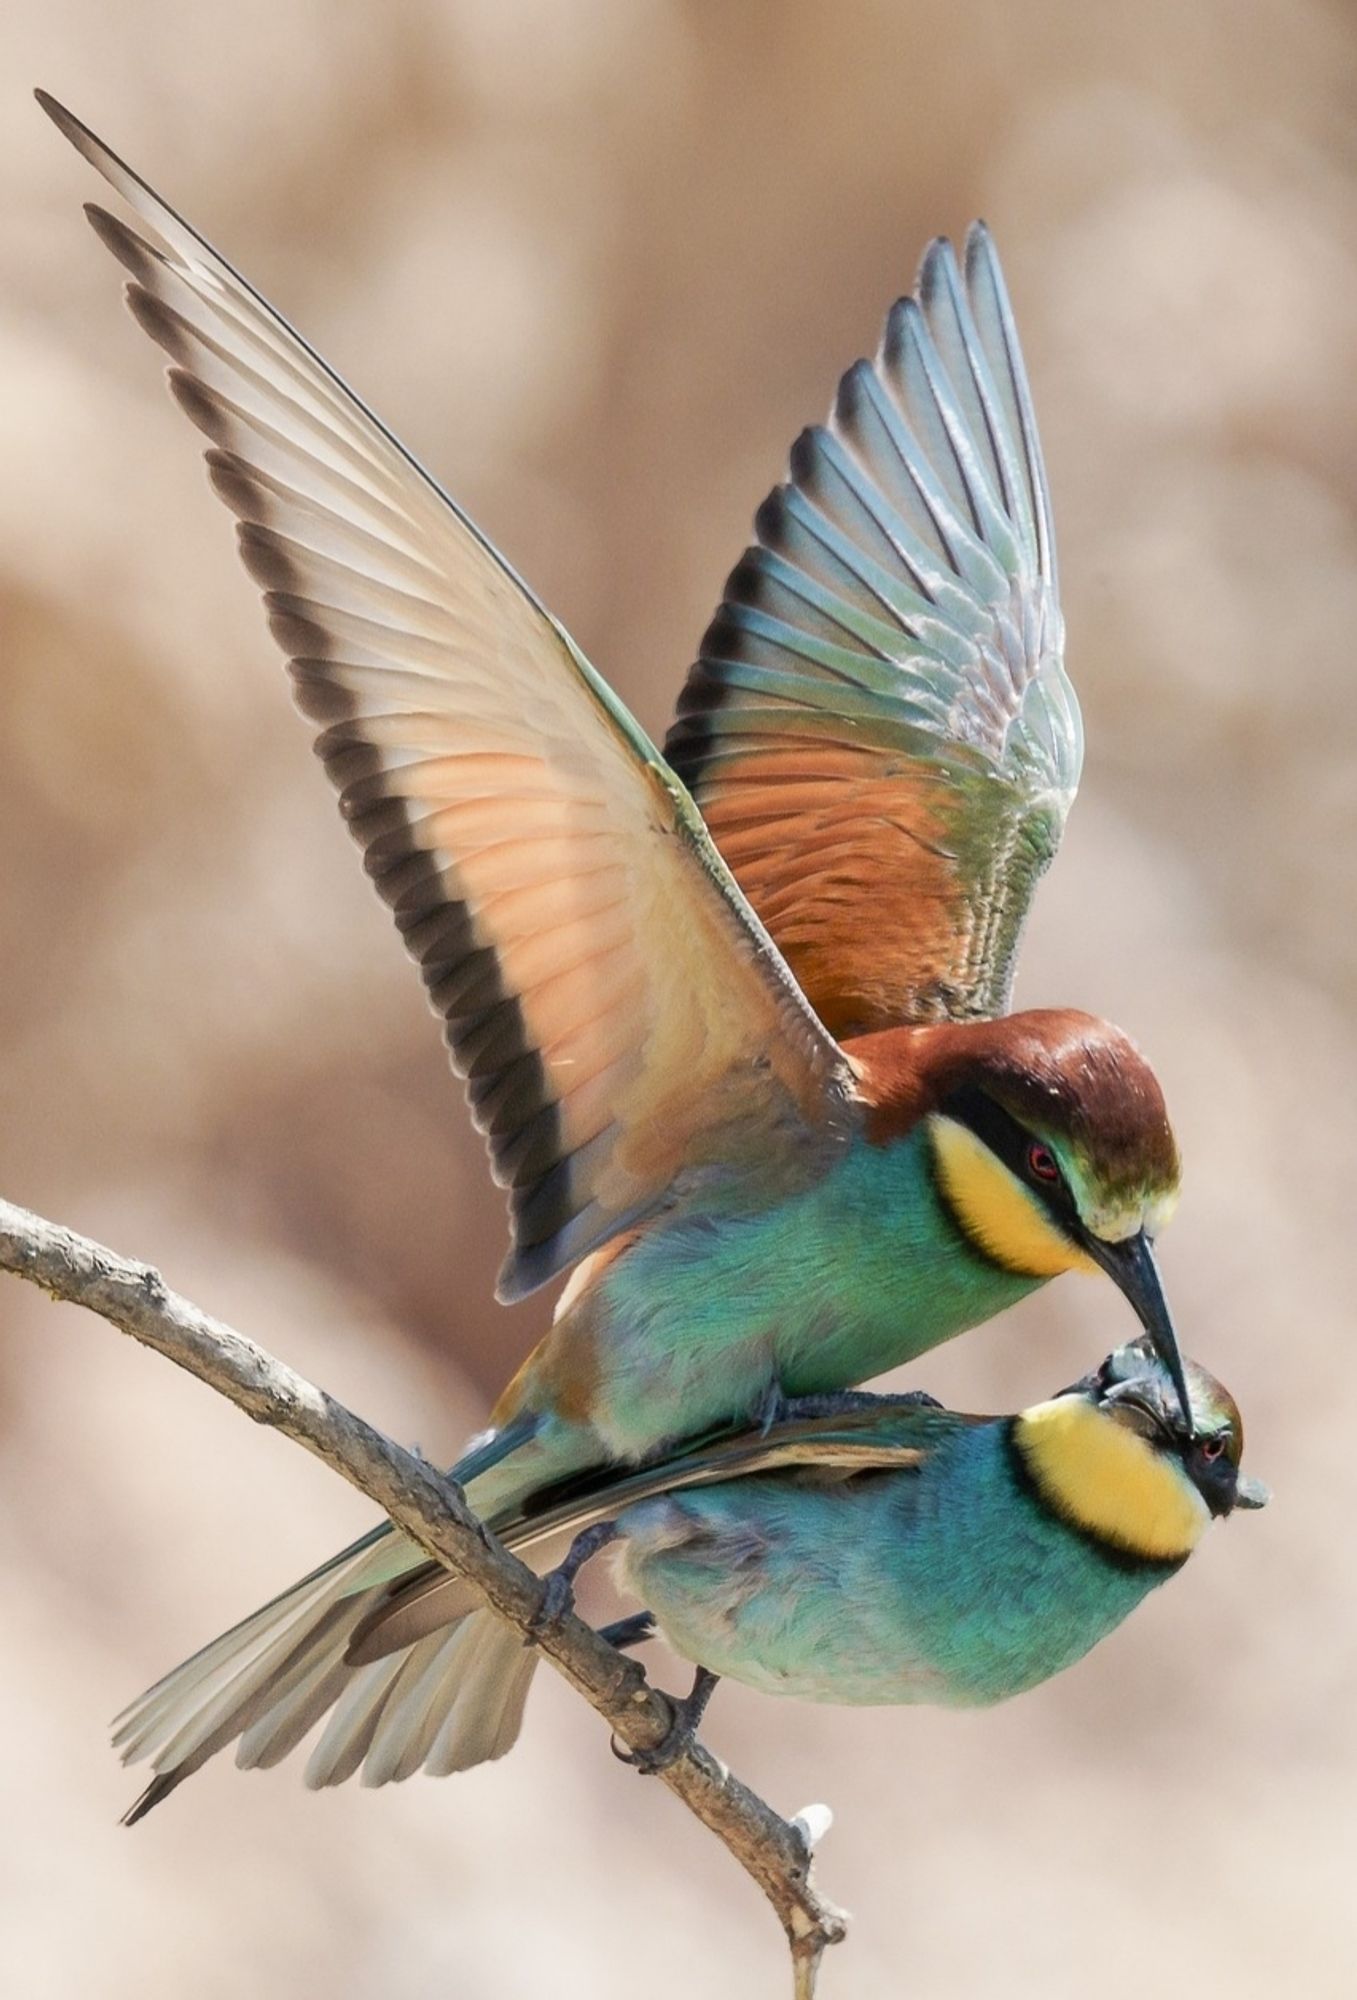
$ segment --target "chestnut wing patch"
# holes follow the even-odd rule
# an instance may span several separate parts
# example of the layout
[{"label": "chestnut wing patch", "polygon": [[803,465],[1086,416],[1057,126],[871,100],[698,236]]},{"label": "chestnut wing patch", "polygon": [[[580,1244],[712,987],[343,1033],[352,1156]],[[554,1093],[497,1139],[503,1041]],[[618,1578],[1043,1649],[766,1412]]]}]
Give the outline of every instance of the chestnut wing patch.
[{"label": "chestnut wing patch", "polygon": [[721,850],[823,1020],[839,1038],[913,1021],[995,1015],[1006,1008],[1019,935],[1037,880],[1054,852],[1078,781],[1082,749],[1078,708],[1065,672],[1048,491],[1013,317],[988,231],[975,225],[960,270],[950,244],[937,241],[924,258],[916,294],[893,307],[876,361],[858,363],[843,379],[828,425],[805,431],[792,451],[789,476],[758,512],[755,541],[732,574],[680,700],[665,752],[694,795]]}]

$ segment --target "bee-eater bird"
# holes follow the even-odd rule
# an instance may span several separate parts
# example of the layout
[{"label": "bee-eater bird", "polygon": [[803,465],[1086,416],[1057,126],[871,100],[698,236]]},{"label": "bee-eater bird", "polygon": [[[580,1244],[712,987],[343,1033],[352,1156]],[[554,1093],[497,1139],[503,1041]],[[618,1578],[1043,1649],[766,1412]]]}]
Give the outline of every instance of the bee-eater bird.
[{"label": "bee-eater bird", "polygon": [[[553,1480],[879,1373],[988,1318],[1063,1270],[1102,1268],[1122,1287],[1188,1399],[1151,1243],[1177,1196],[1179,1160],[1157,1080],[1124,1033],[1073,1010],[1003,1013],[1032,888],[1056,847],[1081,767],[1078,711],[1065,672],[1047,489],[1013,318],[988,232],[972,229],[961,270],[949,244],[931,246],[914,296],[892,308],[879,356],[845,376],[829,425],[804,433],[707,635],[664,758],[505,560],[331,370],[200,237],[68,112],[41,97],[57,126],[128,202],[145,231],[91,207],[95,232],[126,268],[133,317],[168,352],[173,396],[208,438],[211,483],[228,505],[346,820],[422,974],[511,1210],[512,1243],[499,1294],[516,1300],[574,1266],[551,1331],[498,1402],[492,1432],[457,1468],[492,1512]],[[418,1564],[419,1553],[396,1537],[352,1563]]]},{"label": "bee-eater bird", "polygon": [[[1240,1472],[1243,1432],[1237,1405],[1218,1381],[1189,1361],[1195,1429],[1184,1426],[1171,1379],[1143,1337],[1071,1388],[1012,1417],[962,1416],[923,1399],[841,1394],[787,1406],[772,1424],[705,1438],[639,1470],[614,1463],[570,1484],[528,1494],[491,1523],[527,1559],[575,1538],[555,1576],[558,1611],[581,1564],[611,1542],[621,1547],[621,1582],[647,1609],[617,1629],[627,1644],[660,1632],[700,1672],[658,1762],[676,1753],[721,1675],[769,1693],[828,1703],[989,1705],[1025,1691],[1080,1659],[1186,1562],[1212,1518],[1266,1504],[1266,1489]],[[152,1755],[157,1775],[127,1817],[139,1818],[217,1750],[239,1737],[242,1766],[276,1763],[327,1710],[333,1711],[306,1769],[308,1785],[337,1785],[362,1767],[365,1784],[460,1770],[507,1751],[516,1736],[537,1656],[512,1629],[475,1615],[475,1590],[428,1561],[396,1582],[342,1595],[332,1569],[253,1620],[254,1656],[223,1680],[220,1641],[149,1692],[123,1719],[120,1735],[128,1760]]]}]

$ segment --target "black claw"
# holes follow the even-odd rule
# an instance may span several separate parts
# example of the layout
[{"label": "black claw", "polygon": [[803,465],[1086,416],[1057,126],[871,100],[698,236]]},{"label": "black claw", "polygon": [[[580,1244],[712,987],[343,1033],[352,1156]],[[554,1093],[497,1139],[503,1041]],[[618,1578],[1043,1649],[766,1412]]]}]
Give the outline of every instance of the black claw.
[{"label": "black claw", "polygon": [[763,1435],[767,1435],[773,1428],[786,1420],[791,1406],[778,1381],[773,1381],[768,1387],[762,1399],[753,1414],[755,1421]]},{"label": "black claw", "polygon": [[572,1580],[556,1569],[543,1578],[542,1596],[524,1640],[525,1645],[535,1645],[544,1633],[554,1628],[574,1609],[575,1595]]},{"label": "black claw", "polygon": [[524,1640],[525,1645],[534,1646],[545,1633],[557,1626],[574,1608],[574,1581],[580,1570],[595,1555],[616,1538],[618,1530],[612,1521],[600,1521],[581,1531],[575,1538],[561,1563],[542,1579],[542,1595]]},{"label": "black claw", "polygon": [[664,1737],[658,1744],[647,1749],[620,1749],[614,1739],[610,1746],[618,1760],[632,1767],[642,1776],[656,1775],[668,1768],[694,1745],[698,1727],[719,1681],[719,1676],[702,1667],[698,1667],[690,1693],[681,1700],[668,1695],[663,1696],[672,1713],[672,1721]]}]

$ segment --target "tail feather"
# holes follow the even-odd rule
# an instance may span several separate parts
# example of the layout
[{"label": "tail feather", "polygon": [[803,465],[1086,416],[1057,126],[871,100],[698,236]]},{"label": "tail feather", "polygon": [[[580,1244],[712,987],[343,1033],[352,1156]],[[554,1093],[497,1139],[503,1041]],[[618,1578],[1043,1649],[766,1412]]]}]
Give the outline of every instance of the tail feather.
[{"label": "tail feather", "polygon": [[163,1745],[174,1729],[173,1716],[183,1717],[190,1697],[195,1711],[290,1634],[298,1641],[319,1607],[394,1578],[425,1560],[408,1540],[384,1525],[345,1550],[189,1657],[145,1692],[115,1719],[113,1741],[126,1763],[144,1755],[150,1742],[158,1737]]},{"label": "tail feather", "polygon": [[163,1801],[190,1773],[186,1770],[156,1776],[121,1817],[120,1824],[129,1828],[135,1825],[156,1805]]},{"label": "tail feather", "polygon": [[[351,1634],[372,1596],[360,1583],[372,1564],[367,1544],[330,1564],[320,1576],[312,1576],[181,1665],[123,1714],[115,1739],[126,1762],[149,1756],[157,1772],[174,1771],[186,1775],[274,1710],[278,1690],[289,1701],[308,1678],[343,1657]],[[414,1545],[392,1534],[391,1543],[402,1542],[406,1567],[423,1559]],[[325,1711],[312,1705],[311,1721]],[[382,1550],[385,1565],[393,1552]]]},{"label": "tail feather", "polygon": [[[289,1754],[323,1717],[329,1717],[304,1772],[308,1787],[340,1785],[362,1769],[365,1785],[401,1781],[422,1767],[441,1776],[505,1754],[518,1734],[537,1657],[513,1629],[486,1611],[470,1611],[369,1662],[353,1658],[355,1635],[399,1581],[366,1582],[376,1565],[366,1544],[313,1575],[175,1669],[122,1715],[115,1739],[126,1762],[149,1757],[156,1775],[124,1819],[131,1826],[213,1756],[239,1738],[236,1760],[241,1768],[269,1768]],[[379,1564],[389,1578],[398,1544],[407,1569],[427,1561],[414,1545],[393,1534]]]},{"label": "tail feather", "polygon": [[418,1641],[415,1645],[358,1668],[346,1667],[348,1681],[305,1770],[305,1783],[315,1789],[341,1784],[361,1770],[363,1785],[372,1787],[402,1781],[424,1767],[431,1775],[448,1775],[504,1755],[517,1739],[537,1658],[514,1631],[488,1612],[477,1612]]},{"label": "tail feather", "polygon": [[480,1628],[469,1643],[475,1654],[461,1668],[454,1698],[424,1760],[425,1768],[434,1776],[448,1776],[505,1755],[518,1737],[538,1654],[523,1645],[517,1633],[483,1612],[465,1622]]},{"label": "tail feather", "polygon": [[304,1781],[308,1788],[320,1789],[344,1783],[359,1770],[371,1744],[388,1694],[407,1663],[408,1656],[396,1655],[349,1674],[348,1681],[333,1709],[305,1769]]},{"label": "tail feather", "polygon": [[[334,1623],[319,1628],[291,1671],[260,1690],[241,1719],[243,1726],[235,1759],[241,1769],[272,1768],[295,1748],[341,1695],[352,1673],[347,1659],[348,1606],[333,1607]],[[343,1634],[337,1630],[340,1619],[346,1619]]]},{"label": "tail feather", "polygon": [[451,1701],[455,1700],[466,1645],[461,1626],[428,1636],[406,1652],[404,1669],[389,1690],[365,1762],[362,1782],[370,1787],[403,1780],[420,1769]]},{"label": "tail feather", "polygon": [[[411,1576],[432,1567],[417,1546],[387,1524],[350,1547],[164,1676],[116,1720],[114,1741],[126,1762],[148,1758],[156,1775],[125,1817],[132,1825],[211,1757],[238,1739],[236,1762],[243,1768],[267,1768],[288,1755],[323,1717],[327,1719],[304,1772],[312,1789],[340,1784],[362,1769],[365,1785],[400,1781],[422,1767],[441,1776],[505,1754],[518,1735],[537,1656],[512,1629],[479,1608],[475,1592],[460,1584],[431,1597],[433,1610],[387,1632],[379,1658],[363,1652],[360,1637],[385,1606],[400,1599]],[[477,1477],[473,1499],[494,1522],[513,1510],[518,1494],[559,1473],[575,1446],[536,1436],[538,1426],[525,1420],[479,1442],[457,1473],[469,1468]],[[509,1542],[538,1539],[537,1531],[511,1532]],[[550,1551],[534,1546],[533,1561],[546,1563]]]},{"label": "tail feather", "polygon": [[434,1631],[450,1629],[479,1607],[480,1599],[473,1586],[431,1563],[416,1571],[376,1601],[355,1630],[349,1649],[351,1663],[365,1664],[411,1646]]},{"label": "tail feather", "polygon": [[198,1761],[236,1738],[259,1717],[262,1703],[271,1708],[280,1679],[291,1687],[295,1677],[311,1672],[320,1655],[344,1645],[358,1614],[358,1605],[322,1603],[306,1616],[295,1618],[270,1642],[258,1648],[205,1700],[201,1688],[192,1689],[192,1707],[183,1704],[165,1716],[163,1727],[170,1730],[182,1714],[178,1728],[164,1740],[156,1761],[162,1765],[177,1765],[193,1760]]},{"label": "tail feather", "polygon": [[[259,1672],[268,1673],[267,1664],[250,1675],[253,1690],[238,1700],[224,1697],[201,1716],[196,1716],[155,1754],[156,1767],[186,1777],[240,1737],[237,1762],[246,1768],[277,1761],[288,1747],[286,1741],[275,1747],[278,1719],[272,1706],[275,1684],[272,1675],[256,1685]],[[308,1639],[297,1667],[304,1669],[304,1685],[312,1692],[293,1741],[299,1741],[339,1692],[338,1684],[330,1694],[316,1699],[315,1685],[318,1675],[334,1676],[334,1669],[315,1657],[315,1651]],[[252,1729],[259,1726],[264,1740],[263,1750],[247,1759],[245,1745]],[[339,1620],[327,1613],[322,1622],[325,1634],[332,1634]],[[331,1646],[331,1658],[337,1645],[340,1661],[344,1642],[342,1635]],[[290,1670],[285,1677],[290,1686],[294,1677]],[[290,1706],[289,1717],[296,1719]]]}]

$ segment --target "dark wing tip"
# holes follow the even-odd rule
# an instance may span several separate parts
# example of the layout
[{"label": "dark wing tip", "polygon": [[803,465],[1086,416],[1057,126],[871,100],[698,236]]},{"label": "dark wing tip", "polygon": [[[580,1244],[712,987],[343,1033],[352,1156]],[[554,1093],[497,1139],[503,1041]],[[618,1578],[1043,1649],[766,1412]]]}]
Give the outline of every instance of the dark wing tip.
[{"label": "dark wing tip", "polygon": [[119,1824],[129,1828],[135,1825],[174,1790],[188,1773],[182,1769],[156,1776],[121,1818]]},{"label": "dark wing tip", "polygon": [[191,373],[176,365],[168,368],[166,378],[172,395],[191,422],[214,443],[228,450],[236,433],[225,400]]},{"label": "dark wing tip", "polygon": [[826,435],[824,425],[805,426],[794,441],[789,454],[789,469],[793,483],[802,486],[808,485],[819,462],[823,442]]},{"label": "dark wing tip", "polygon": [[83,205],[83,211],[92,229],[106,249],[139,281],[144,281],[154,262],[154,254],[144,240],[122,220],[97,203],[88,202]]},{"label": "dark wing tip", "polygon": [[859,358],[842,374],[837,388],[834,405],[835,417],[850,423],[854,416],[871,397],[871,383],[875,373],[872,363],[864,358]]},{"label": "dark wing tip", "polygon": [[72,116],[51,93],[41,86],[34,86],[33,96],[40,107],[57,126],[64,131],[75,122]]},{"label": "dark wing tip", "polygon": [[982,268],[997,279],[1000,271],[998,252],[993,233],[984,218],[976,218],[967,229],[963,251],[964,270],[968,284],[973,283],[976,275]]},{"label": "dark wing tip", "polygon": [[956,259],[954,246],[949,236],[939,235],[930,240],[926,246],[919,264],[914,289],[919,300],[924,304],[935,293],[940,283],[944,285],[956,272]]},{"label": "dark wing tip", "polygon": [[59,101],[43,88],[36,87],[34,93],[37,103],[67,140],[97,168],[106,155],[104,147],[91,130]]},{"label": "dark wing tip", "polygon": [[920,340],[924,318],[919,298],[912,294],[906,294],[896,300],[888,310],[883,328],[878,355],[878,364],[890,370],[899,369],[905,351]]},{"label": "dark wing tip", "polygon": [[191,364],[191,330],[183,318],[140,282],[133,282],[126,287],[124,297],[131,315],[148,337],[164,350],[178,366],[188,368]]},{"label": "dark wing tip", "polygon": [[514,1305],[526,1299],[548,1282],[555,1272],[547,1266],[547,1259],[540,1252],[535,1256],[511,1249],[504,1259],[497,1277],[494,1292],[495,1301],[503,1305]]}]

